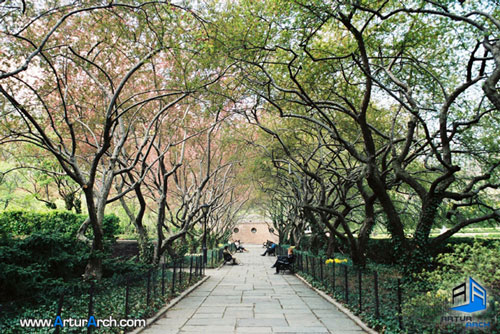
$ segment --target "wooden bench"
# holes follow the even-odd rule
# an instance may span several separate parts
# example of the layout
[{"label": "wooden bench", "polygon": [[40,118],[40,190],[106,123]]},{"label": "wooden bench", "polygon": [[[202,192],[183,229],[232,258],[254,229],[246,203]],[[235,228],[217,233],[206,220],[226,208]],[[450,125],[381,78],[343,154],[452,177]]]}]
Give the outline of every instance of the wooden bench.
[{"label": "wooden bench", "polygon": [[294,269],[295,255],[290,256],[292,257],[287,257],[284,261],[278,260],[277,264],[278,268],[278,272],[281,271],[283,275],[283,273],[287,270],[291,273],[294,273]]}]

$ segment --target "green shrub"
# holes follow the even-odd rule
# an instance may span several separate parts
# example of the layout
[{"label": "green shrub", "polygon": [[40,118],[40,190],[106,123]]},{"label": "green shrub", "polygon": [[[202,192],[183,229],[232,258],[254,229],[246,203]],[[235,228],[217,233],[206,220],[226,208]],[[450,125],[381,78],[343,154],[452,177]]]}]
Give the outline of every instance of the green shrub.
[{"label": "green shrub", "polygon": [[[400,256],[394,251],[394,247],[391,239],[369,239],[367,247],[367,258],[376,263],[387,264],[395,264]],[[474,244],[479,244],[490,249],[495,247],[495,239],[479,239],[467,237],[455,237],[449,239],[446,243],[442,245],[435,250],[434,254],[451,253],[455,252],[455,247],[461,245],[467,245],[471,246]],[[347,249],[342,250],[348,253]]]},{"label": "green shrub", "polygon": [[[131,262],[123,266],[134,271],[132,276],[128,272],[126,276],[117,275],[94,283],[93,313],[96,319],[112,317],[116,319],[124,318],[126,289],[127,284],[129,288],[128,307],[128,318],[149,318],[160,309],[172,298],[191,285],[195,284],[201,277],[192,276],[191,282],[184,276],[181,285],[177,271],[175,291],[171,291],[172,275],[172,269],[151,271],[151,282],[155,284],[151,288],[153,292],[150,296],[150,302],[146,305],[146,291],[148,283],[148,270],[143,270]],[[5,334],[32,333],[53,333],[55,329],[43,328],[21,328],[18,320],[28,318],[43,319],[45,318],[55,320],[60,294],[63,292],[61,288],[58,293],[35,304],[27,302],[11,305],[3,305],[0,315],[0,333]],[[90,283],[75,279],[71,284],[67,284],[64,290],[64,297],[61,317],[65,319],[70,317],[75,318],[88,318],[88,310]],[[92,333],[124,333],[124,328],[116,327],[95,329]],[[66,327],[60,333],[87,333],[87,328]],[[165,278],[165,296],[161,292],[161,279]]]},{"label": "green shrub", "polygon": [[[66,234],[74,237],[81,225],[87,217],[86,215],[76,214],[69,211],[61,211],[57,210],[46,212],[40,212],[18,210],[14,211],[6,211],[0,212],[0,234],[10,233],[15,236],[25,236],[37,232],[50,232]],[[113,240],[119,229],[119,218],[113,214],[104,216],[103,225],[104,238],[108,240]],[[87,230],[87,234],[90,238],[93,234],[91,227]]]},{"label": "green shrub", "polygon": [[145,272],[153,267],[153,265],[141,262],[137,262],[134,258],[122,261],[117,261],[113,258],[107,258],[103,260],[103,277],[122,276],[131,276],[138,275]]},{"label": "green shrub", "polygon": [[120,230],[120,220],[116,215],[112,214],[109,214],[104,216],[103,223],[103,228],[104,238],[108,240],[115,240],[118,233],[120,233],[119,228]]},{"label": "green shrub", "polygon": [[7,238],[9,234],[7,230],[6,226],[5,226],[1,224],[0,225],[0,241],[2,241],[2,240]]},{"label": "green shrub", "polygon": [[489,306],[486,312],[481,314],[481,318],[492,323],[491,333],[500,333],[500,329],[494,318],[498,317],[500,301],[500,241],[488,242],[478,241],[471,244],[463,242],[449,245],[445,248],[453,252],[439,254],[435,259],[437,266],[433,271],[425,271],[414,276],[416,282],[412,284],[407,284],[406,288],[410,296],[404,305],[403,314],[412,314],[411,325],[415,329],[415,333],[423,333],[434,319],[434,330],[443,333],[455,333],[457,329],[452,327],[448,328],[440,324],[438,319],[448,311],[450,306],[452,289],[459,284],[464,282],[469,276],[481,283],[489,292],[488,300]]},{"label": "green shrub", "polygon": [[[464,324],[441,323],[441,317],[449,314],[451,303],[451,294],[454,287],[464,282],[469,275],[482,284],[488,291],[488,310],[473,317],[479,321],[490,322],[491,328],[483,333],[491,333],[500,334],[498,319],[500,308],[500,241],[490,242],[480,240],[470,244],[463,242],[456,242],[443,248],[449,251],[436,256],[433,260],[436,264],[431,270],[425,270],[417,274],[412,274],[406,277],[401,275],[402,266],[369,263],[365,269],[363,283],[365,289],[363,294],[369,297],[364,299],[362,312],[358,309],[356,301],[359,296],[357,291],[358,283],[357,272],[347,267],[350,272],[348,277],[350,302],[347,306],[364,320],[367,324],[384,333],[400,333],[415,334],[419,333],[452,334],[464,332]],[[343,282],[344,282],[342,267],[336,265],[336,285],[334,290],[332,286],[332,269],[323,270],[321,277],[316,264],[316,269],[312,269],[311,260],[307,261],[303,257],[303,264],[306,271],[299,273],[304,277],[314,286],[332,294],[338,300],[344,300]],[[378,289],[380,305],[380,318],[375,317],[372,301],[373,283],[372,279],[374,270],[378,273]],[[402,281],[402,318],[404,329],[399,329],[397,305],[398,277]],[[296,254],[311,256],[310,252],[296,251]],[[389,241],[385,241],[377,244],[379,246]],[[316,263],[320,257],[316,257]]]},{"label": "green shrub", "polygon": [[395,255],[393,241],[390,239],[369,239],[367,246],[367,257],[372,261],[376,263],[385,264],[394,264],[397,262],[397,258]]},{"label": "green shrub", "polygon": [[471,245],[463,243],[452,246],[454,252],[439,254],[436,259],[439,265],[437,269],[431,272],[423,273],[421,277],[432,284],[438,286],[449,288],[459,281],[463,281],[465,277],[472,276],[477,280],[481,282],[500,295],[500,241],[494,241],[485,245],[484,242],[476,242]]},{"label": "green shrub", "polygon": [[46,292],[55,287],[82,275],[88,258],[89,250],[88,246],[81,242],[77,241],[72,237],[61,233],[35,233],[25,239],[3,239],[0,244],[0,301],[13,300],[32,296],[42,291]]}]

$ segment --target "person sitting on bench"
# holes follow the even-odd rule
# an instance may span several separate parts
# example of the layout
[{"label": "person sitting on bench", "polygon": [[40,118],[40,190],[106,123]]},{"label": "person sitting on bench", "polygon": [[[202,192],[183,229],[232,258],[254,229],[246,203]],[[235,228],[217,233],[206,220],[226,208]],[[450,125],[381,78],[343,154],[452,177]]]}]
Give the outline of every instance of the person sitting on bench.
[{"label": "person sitting on bench", "polygon": [[225,246],[223,252],[223,254],[224,262],[227,263],[232,261],[231,265],[237,265],[239,264],[238,260],[234,257],[232,255],[230,251],[229,250],[228,246]]},{"label": "person sitting on bench", "polygon": [[288,253],[287,256],[278,256],[278,258],[274,265],[270,268],[276,268],[276,273],[274,274],[279,274],[279,271],[288,269],[291,270],[291,266],[294,262],[295,256],[293,252],[294,247],[292,246],[288,249]]},{"label": "person sitting on bench", "polygon": [[241,244],[240,240],[236,240],[234,243],[236,248],[236,251],[238,252],[242,252],[249,251],[245,249]]},{"label": "person sitting on bench", "polygon": [[276,247],[277,247],[276,243],[272,242],[271,241],[271,245],[268,247],[267,247],[266,251],[262,254],[261,255],[261,256],[265,256],[266,254],[269,255],[275,255]]}]

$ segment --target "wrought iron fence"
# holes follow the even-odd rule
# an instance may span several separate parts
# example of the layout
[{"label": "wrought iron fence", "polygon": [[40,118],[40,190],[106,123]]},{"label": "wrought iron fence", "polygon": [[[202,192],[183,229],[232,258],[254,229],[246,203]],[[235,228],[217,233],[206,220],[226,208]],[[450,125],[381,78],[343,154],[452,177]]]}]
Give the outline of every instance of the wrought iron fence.
[{"label": "wrought iron fence", "polygon": [[[0,332],[11,333],[23,332],[44,333],[51,332],[55,333],[66,332],[69,328],[61,330],[61,326],[49,328],[21,328],[19,320],[24,318],[41,319],[53,319],[53,325],[57,324],[57,319],[88,319],[92,318],[97,319],[144,319],[150,317],[170,299],[204,275],[204,267],[201,255],[178,258],[161,264],[144,272],[118,275],[98,281],[77,282],[55,286],[54,290],[44,296],[34,296],[29,299],[4,303],[0,307],[2,312]],[[98,333],[123,333],[131,328],[116,328],[98,329]],[[95,330],[95,326],[85,326],[85,328],[73,328],[70,332],[91,333]]]},{"label": "wrought iron fence", "polygon": [[[294,269],[298,274],[311,278],[314,283],[337,300],[342,302],[357,314],[369,314],[377,319],[396,319],[399,330],[404,330],[405,326],[402,314],[402,306],[404,295],[401,278],[393,273],[380,273],[374,270],[354,266],[349,262],[345,263],[333,260],[327,263],[328,258],[299,251],[294,251],[295,256]],[[284,255],[288,251],[281,245],[278,250],[278,255]]]}]

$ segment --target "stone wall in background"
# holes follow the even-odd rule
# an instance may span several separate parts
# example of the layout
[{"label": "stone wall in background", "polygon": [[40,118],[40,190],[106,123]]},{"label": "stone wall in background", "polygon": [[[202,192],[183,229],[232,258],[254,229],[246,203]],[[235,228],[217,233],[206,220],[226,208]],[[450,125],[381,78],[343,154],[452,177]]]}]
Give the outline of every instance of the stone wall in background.
[{"label": "stone wall in background", "polygon": [[270,227],[272,228],[272,225],[264,222],[245,222],[236,225],[233,229],[232,240],[240,240],[243,245],[248,244],[262,244],[268,240],[278,243],[279,239],[277,235],[269,231]]}]

